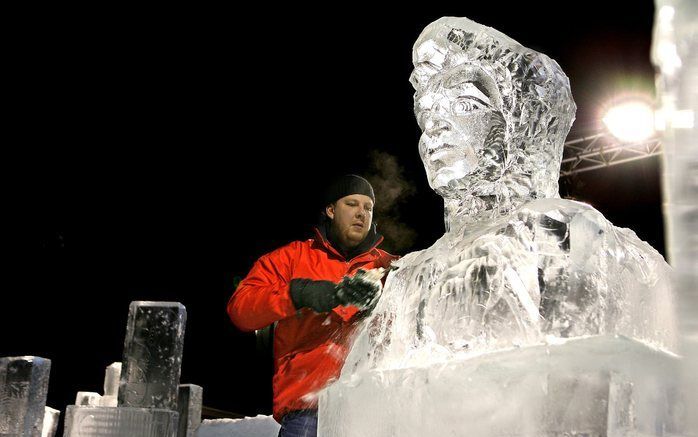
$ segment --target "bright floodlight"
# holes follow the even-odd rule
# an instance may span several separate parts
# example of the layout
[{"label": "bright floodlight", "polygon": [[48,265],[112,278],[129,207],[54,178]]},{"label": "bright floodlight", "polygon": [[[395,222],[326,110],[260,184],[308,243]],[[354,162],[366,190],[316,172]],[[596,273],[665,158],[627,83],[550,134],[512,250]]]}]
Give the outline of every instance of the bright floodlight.
[{"label": "bright floodlight", "polygon": [[624,142],[635,142],[644,140],[652,136],[654,132],[654,115],[652,107],[648,104],[643,102],[633,101],[619,104],[609,109],[603,119],[603,121],[609,130],[615,137]]}]

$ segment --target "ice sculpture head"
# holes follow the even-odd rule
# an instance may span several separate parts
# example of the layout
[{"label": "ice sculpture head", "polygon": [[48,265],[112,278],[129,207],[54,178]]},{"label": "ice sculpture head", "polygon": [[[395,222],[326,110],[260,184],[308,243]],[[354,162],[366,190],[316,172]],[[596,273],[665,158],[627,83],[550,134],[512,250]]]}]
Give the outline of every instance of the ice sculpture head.
[{"label": "ice sculpture head", "polygon": [[502,33],[464,18],[444,17],[428,25],[420,35],[413,48],[414,69],[410,79],[416,91],[414,96],[415,114],[422,132],[419,148],[430,186],[444,198],[485,197],[496,200],[518,198],[524,201],[537,198],[557,197],[559,172],[564,141],[573,121],[576,107],[572,98],[568,79],[555,61],[542,54],[526,48]]}]

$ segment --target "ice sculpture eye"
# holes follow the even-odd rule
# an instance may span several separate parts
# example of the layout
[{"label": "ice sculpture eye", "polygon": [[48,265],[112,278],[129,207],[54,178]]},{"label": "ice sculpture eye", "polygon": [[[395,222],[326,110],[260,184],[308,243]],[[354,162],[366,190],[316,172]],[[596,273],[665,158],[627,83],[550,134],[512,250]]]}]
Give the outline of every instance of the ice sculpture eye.
[{"label": "ice sculpture eye", "polygon": [[455,100],[451,106],[452,113],[455,115],[465,115],[471,112],[485,108],[489,105],[477,98],[472,96],[467,97],[460,97]]}]

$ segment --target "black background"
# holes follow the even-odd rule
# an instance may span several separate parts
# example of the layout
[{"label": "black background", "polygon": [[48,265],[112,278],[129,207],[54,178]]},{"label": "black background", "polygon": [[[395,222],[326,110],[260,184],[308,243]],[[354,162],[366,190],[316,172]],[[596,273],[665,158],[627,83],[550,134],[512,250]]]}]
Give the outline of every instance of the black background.
[{"label": "black background", "polygon": [[[236,284],[259,256],[291,240],[307,238],[319,211],[318,198],[323,182],[333,175],[352,172],[385,179],[386,154],[402,169],[398,179],[406,184],[403,197],[384,213],[396,232],[386,245],[400,254],[427,247],[443,233],[442,200],[429,189],[417,151],[419,132],[412,113],[411,46],[423,27],[442,15],[467,16],[557,60],[570,78],[579,113],[569,140],[596,130],[602,104],[623,91],[653,93],[653,70],[649,61],[653,8],[652,1],[594,1],[570,3],[433,2],[386,11],[356,4],[309,8],[260,4],[244,9],[95,9],[25,10],[15,17],[20,29],[12,38],[5,66],[13,79],[5,84],[12,95],[7,122],[4,204],[7,260],[0,303],[0,356],[35,355],[52,359],[48,405],[63,411],[78,391],[102,391],[104,367],[121,358],[128,306],[132,300],[181,301],[189,310],[181,382],[203,385],[205,405],[248,415],[270,411],[268,363],[256,357],[254,335],[238,332],[227,319],[225,305]],[[562,179],[562,195],[591,203],[616,225],[630,228],[664,254],[657,157]],[[393,239],[402,232],[415,236],[410,243]]]}]

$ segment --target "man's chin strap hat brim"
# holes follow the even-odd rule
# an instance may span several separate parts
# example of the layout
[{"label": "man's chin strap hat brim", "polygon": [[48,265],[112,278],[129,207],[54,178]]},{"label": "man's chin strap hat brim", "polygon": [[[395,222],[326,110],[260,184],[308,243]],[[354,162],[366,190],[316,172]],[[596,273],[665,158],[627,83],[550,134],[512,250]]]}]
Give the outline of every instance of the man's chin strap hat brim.
[{"label": "man's chin strap hat brim", "polygon": [[346,196],[354,194],[361,194],[370,197],[375,204],[375,196],[374,191],[370,183],[362,177],[352,174],[347,174],[335,179],[327,188],[324,195],[324,204],[328,205]]}]

